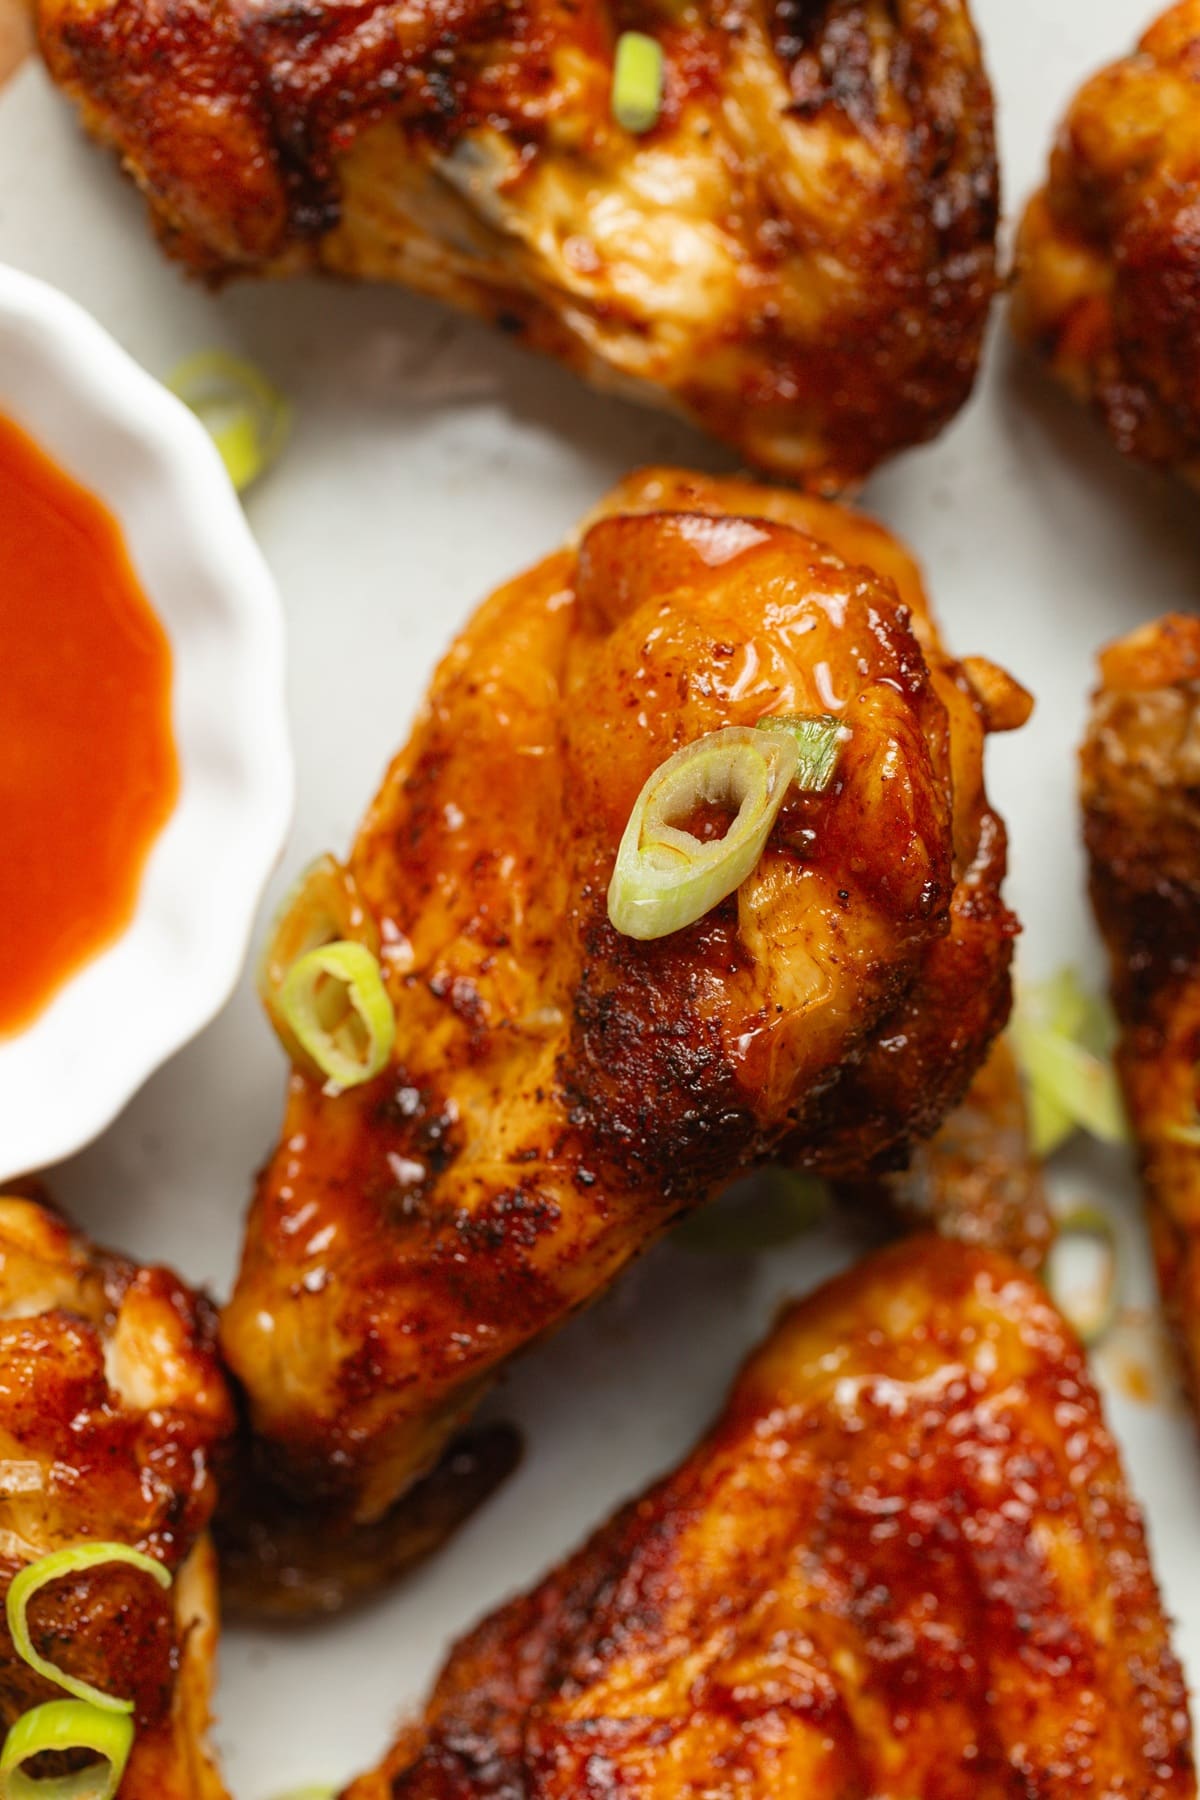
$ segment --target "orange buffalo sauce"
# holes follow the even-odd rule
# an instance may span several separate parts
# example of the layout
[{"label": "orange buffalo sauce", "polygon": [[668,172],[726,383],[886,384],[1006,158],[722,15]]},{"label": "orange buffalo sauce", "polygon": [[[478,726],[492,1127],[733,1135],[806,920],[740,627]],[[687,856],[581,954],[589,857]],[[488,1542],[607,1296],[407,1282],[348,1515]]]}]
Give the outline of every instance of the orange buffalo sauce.
[{"label": "orange buffalo sauce", "polygon": [[176,799],[179,776],[170,715],[171,655],[165,632],[137,584],[117,522],[98,500],[61,472],[23,432],[0,417],[0,1035],[28,1025],[79,966],[120,934],[133,915],[144,862]]}]

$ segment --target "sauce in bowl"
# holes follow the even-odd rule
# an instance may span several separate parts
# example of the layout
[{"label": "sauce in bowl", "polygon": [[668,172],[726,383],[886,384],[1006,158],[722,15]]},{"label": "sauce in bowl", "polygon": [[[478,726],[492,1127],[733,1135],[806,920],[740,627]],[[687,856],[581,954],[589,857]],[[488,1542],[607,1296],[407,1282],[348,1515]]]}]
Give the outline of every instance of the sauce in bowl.
[{"label": "sauce in bowl", "polygon": [[97,498],[68,477],[16,426],[0,417],[0,1035],[12,1034],[31,1023],[78,968],[119,936],[133,917],[144,863],[176,800],[180,776],[171,723],[171,652],[164,629],[139,587],[117,522]]}]

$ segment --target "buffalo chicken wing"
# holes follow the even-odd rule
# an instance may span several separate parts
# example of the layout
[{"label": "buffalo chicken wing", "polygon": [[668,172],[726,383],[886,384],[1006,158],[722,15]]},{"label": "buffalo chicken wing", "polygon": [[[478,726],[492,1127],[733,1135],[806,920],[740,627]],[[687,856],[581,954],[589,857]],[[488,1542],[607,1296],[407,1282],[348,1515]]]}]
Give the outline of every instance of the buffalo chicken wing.
[{"label": "buffalo chicken wing", "polygon": [[[1023,718],[1025,696],[990,664],[957,665],[941,650],[912,561],[880,528],[828,504],[740,483],[647,472],[621,487],[575,543],[499,591],[470,622],[438,670],[410,741],[391,768],[355,843],[346,876],[372,925],[398,1025],[390,1062],[374,1080],[339,1093],[301,1065],[293,1072],[281,1141],[258,1183],[236,1289],[222,1319],[223,1350],[247,1395],[265,1476],[324,1521],[373,1522],[429,1468],[505,1361],[595,1297],[678,1217],[769,1158],[834,1176],[897,1160],[959,1100],[1007,1012],[1013,921],[1000,899],[1005,835],[982,789],[984,732]],[[833,715],[845,728],[835,777],[823,793],[792,791],[756,870],[701,921],[651,943],[618,934],[604,900],[621,834],[644,781],[672,752],[720,726],[751,726],[770,713]]]},{"label": "buffalo chicken wing", "polygon": [[680,1468],[626,1509],[538,1588],[503,1607],[454,1649],[421,1720],[405,1729],[380,1768],[351,1786],[345,1800],[610,1800],[1033,1800],[1192,1800],[1195,1792],[1185,1685],[1171,1648],[1143,1537],[1080,1347],[1030,1275],[993,1254],[926,1237],[889,1250],[790,1310],[741,1375],[720,1422]]},{"label": "buffalo chicken wing", "polygon": [[[490,319],[600,384],[670,406],[726,440],[749,461],[826,488],[862,479],[882,457],[936,434],[970,392],[993,288],[997,187],[991,94],[965,0],[740,0],[718,7],[612,7],[603,0],[337,0],[39,0],[39,37],[51,72],[143,189],[166,248],[201,273],[285,274],[310,269],[401,283]],[[611,99],[618,34],[636,25],[665,52],[665,93],[654,128],[637,136],[616,122]]]},{"label": "buffalo chicken wing", "polygon": [[1013,320],[1018,336],[1045,358],[1056,378],[1097,413],[1115,444],[1126,453],[1200,482],[1200,239],[1195,228],[1200,189],[1200,0],[1181,0],[1148,30],[1134,54],[1094,76],[1075,99],[1058,137],[1047,183],[1028,206],[1019,236]]},{"label": "buffalo chicken wing", "polygon": [[1090,862],[1092,903],[1109,952],[1113,1000],[1120,1027],[1117,1064],[1138,1149],[1164,1302],[1182,1348],[1188,1385],[1200,1408],[1200,1115],[1197,1110],[1200,1057],[1200,619],[1176,614],[1139,630],[1105,651],[1082,762],[1085,833]]},{"label": "buffalo chicken wing", "polygon": [[[135,1735],[120,1800],[224,1800],[225,1790],[206,1745],[217,1628],[215,1562],[206,1531],[215,1504],[214,1459],[222,1454],[233,1423],[230,1403],[215,1353],[215,1313],[171,1275],[95,1250],[46,1209],[28,1198],[4,1198],[0,1203],[0,1582],[4,1591],[22,1568],[60,1550],[97,1540],[129,1546],[161,1562],[175,1578],[167,1593],[141,1572],[113,1562],[59,1580],[34,1596],[27,1615],[35,1646],[69,1674],[112,1696],[133,1699]],[[29,1709],[64,1696],[18,1655],[9,1632],[0,1625],[0,1737]]]}]

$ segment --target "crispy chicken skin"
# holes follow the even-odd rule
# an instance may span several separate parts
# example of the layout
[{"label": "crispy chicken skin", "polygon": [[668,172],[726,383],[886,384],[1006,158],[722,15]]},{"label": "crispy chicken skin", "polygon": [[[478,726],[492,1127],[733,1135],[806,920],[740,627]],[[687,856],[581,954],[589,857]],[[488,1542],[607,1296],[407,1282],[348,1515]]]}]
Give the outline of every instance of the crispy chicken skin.
[{"label": "crispy chicken skin", "polygon": [[1193,1400],[1200,1409],[1200,1119],[1197,1115],[1197,1071],[1200,1064],[1200,618],[1170,615],[1109,647],[1101,659],[1102,684],[1095,698],[1082,758],[1083,803],[1093,906],[1109,952],[1113,999],[1121,1031],[1116,1060],[1139,1153],[1163,1298],[1184,1354],[1185,1373]]},{"label": "crispy chicken skin", "polygon": [[[338,1095],[296,1070],[278,1148],[259,1180],[236,1289],[222,1319],[223,1351],[247,1393],[267,1472],[298,1500],[360,1523],[373,1521],[429,1467],[503,1362],[588,1302],[681,1214],[771,1156],[833,1175],[899,1157],[959,1099],[1007,1012],[1012,921],[999,896],[1005,837],[981,784],[984,730],[1023,718],[1026,696],[990,665],[951,663],[938,643],[911,558],[879,528],[827,503],[739,483],[648,471],[620,487],[576,542],[500,590],[474,617],[440,666],[410,741],[390,770],[353,847],[349,868],[378,927],[398,1025],[393,1062],[373,1083]],[[604,899],[619,838],[643,782],[671,751],[719,726],[833,708],[850,728],[833,783],[823,795],[792,792],[757,871],[699,924],[650,944],[617,935]]]},{"label": "crispy chicken skin", "polygon": [[1059,133],[1046,186],[1031,201],[1019,234],[1012,320],[1018,336],[1045,358],[1058,380],[1096,411],[1119,449],[1146,462],[1175,469],[1193,484],[1200,479],[1200,48],[1200,0],[1185,0],[1167,11],[1144,36],[1134,54],[1097,74],[1077,96]]},{"label": "crispy chicken skin", "polygon": [[[215,1562],[206,1530],[216,1501],[212,1462],[222,1454],[233,1421],[229,1397],[216,1359],[214,1311],[171,1275],[95,1249],[31,1198],[0,1200],[0,1587],[3,1592],[22,1566],[88,1538],[126,1543],[161,1560],[176,1576],[168,1594],[142,1574],[114,1564],[61,1580],[34,1597],[28,1615],[35,1643],[55,1662],[106,1692],[135,1699],[136,1735],[119,1800],[225,1800],[225,1790],[206,1743],[217,1631]],[[0,1736],[28,1708],[64,1696],[18,1657],[0,1616]]]},{"label": "crispy chicken skin", "polygon": [[624,1510],[538,1588],[503,1607],[453,1650],[421,1721],[406,1729],[380,1768],[351,1786],[345,1800],[608,1800],[608,1796],[801,1800],[1184,1800],[1195,1793],[1185,1686],[1169,1642],[1142,1532],[1079,1347],[1036,1282],[1009,1260],[925,1237],[883,1253],[789,1310],[738,1379],[721,1420],[681,1467]]},{"label": "crispy chicken skin", "polygon": [[[598,383],[671,406],[733,445],[750,462],[826,488],[861,480],[881,458],[937,433],[971,389],[993,287],[997,184],[991,93],[965,0],[736,0],[722,7],[611,8],[597,0],[336,0],[38,0],[39,39],[51,72],[143,189],[164,245],[196,272],[282,274],[308,269],[400,282],[492,320]],[[610,105],[615,34],[634,26],[656,35],[666,52],[666,94],[658,126],[639,138],[616,125]]]}]

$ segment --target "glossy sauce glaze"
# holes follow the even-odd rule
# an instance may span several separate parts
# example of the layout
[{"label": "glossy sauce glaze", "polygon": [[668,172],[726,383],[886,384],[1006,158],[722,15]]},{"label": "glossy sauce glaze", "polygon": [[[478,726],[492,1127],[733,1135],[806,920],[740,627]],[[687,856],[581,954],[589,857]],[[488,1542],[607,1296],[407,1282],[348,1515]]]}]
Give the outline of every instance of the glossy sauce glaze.
[{"label": "glossy sauce glaze", "polygon": [[170,717],[171,653],[165,632],[137,584],[117,523],[100,502],[59,470],[22,431],[0,417],[0,664],[3,668],[3,726],[0,748],[0,1037],[27,1027],[80,965],[116,938],[131,919],[147,854],[176,802],[179,775]]}]

